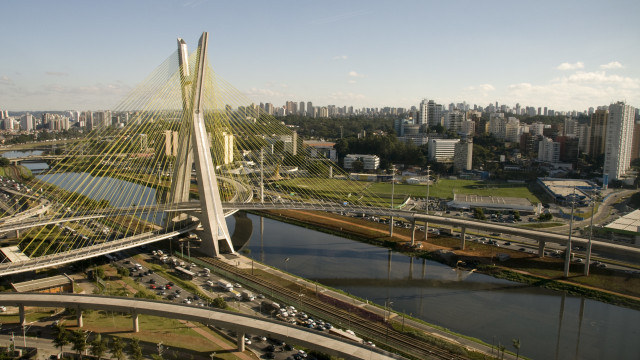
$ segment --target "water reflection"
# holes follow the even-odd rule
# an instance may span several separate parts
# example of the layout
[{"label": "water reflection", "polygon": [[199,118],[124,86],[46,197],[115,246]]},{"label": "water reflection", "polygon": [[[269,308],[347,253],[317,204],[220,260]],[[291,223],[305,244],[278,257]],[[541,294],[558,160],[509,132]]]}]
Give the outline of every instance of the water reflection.
[{"label": "water reflection", "polygon": [[271,266],[284,267],[284,260],[288,257],[287,271],[335,287],[383,306],[387,300],[393,303],[393,307],[431,323],[496,344],[500,342],[512,351],[511,338],[521,338],[521,354],[536,359],[567,359],[636,358],[640,351],[640,342],[634,341],[640,334],[640,312],[561,293],[498,279],[468,271],[453,269],[438,263],[421,259],[421,266],[415,266],[416,259],[378,247],[250,215],[256,224],[260,221],[260,233],[256,232],[247,246],[251,250],[250,255]]}]

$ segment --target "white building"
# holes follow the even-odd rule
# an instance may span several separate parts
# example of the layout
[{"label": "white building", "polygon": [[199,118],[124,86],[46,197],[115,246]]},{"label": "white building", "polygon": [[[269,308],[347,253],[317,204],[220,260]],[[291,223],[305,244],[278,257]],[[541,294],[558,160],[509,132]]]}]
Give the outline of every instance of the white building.
[{"label": "white building", "polygon": [[34,119],[32,115],[30,114],[26,114],[21,117],[20,122],[20,126],[21,130],[27,131],[31,131],[35,129]]},{"label": "white building", "polygon": [[507,119],[504,118],[504,113],[491,113],[489,123],[489,134],[493,135],[497,140],[505,141],[506,136],[506,129]]},{"label": "white building", "polygon": [[522,134],[522,128],[518,119],[514,117],[509,117],[505,126],[505,136],[504,140],[508,142],[519,143],[520,139],[520,135]]},{"label": "white building", "polygon": [[467,171],[472,170],[473,143],[473,138],[466,138],[455,144],[454,163],[454,170],[458,172],[465,170]]},{"label": "white building", "polygon": [[631,158],[631,150],[632,146],[635,108],[622,102],[618,102],[609,106],[609,116],[607,124],[605,146],[605,155],[603,173],[608,175],[610,180],[619,179],[625,175],[626,171],[630,168]]},{"label": "white building", "polygon": [[544,137],[539,143],[538,154],[538,160],[544,162],[554,163],[558,163],[560,158],[560,148],[561,144],[558,142],[554,142],[552,139]]},{"label": "white building", "polygon": [[363,164],[363,170],[376,170],[379,168],[380,160],[379,156],[373,155],[349,154],[344,157],[344,169],[353,169],[353,162],[357,161],[361,161]]},{"label": "white building", "polygon": [[438,162],[449,163],[453,162],[455,154],[455,148],[456,144],[460,142],[460,139],[440,139],[430,138],[428,142],[429,159]]}]

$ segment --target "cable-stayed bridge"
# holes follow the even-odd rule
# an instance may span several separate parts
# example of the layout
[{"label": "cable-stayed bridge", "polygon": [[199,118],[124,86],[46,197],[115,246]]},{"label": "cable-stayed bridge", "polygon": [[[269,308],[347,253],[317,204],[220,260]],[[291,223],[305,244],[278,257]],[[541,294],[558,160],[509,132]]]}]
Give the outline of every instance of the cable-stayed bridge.
[{"label": "cable-stayed bridge", "polygon": [[[31,195],[11,190],[21,211],[5,211],[0,218],[0,233],[17,232],[19,256],[0,264],[0,275],[29,271],[105,254],[176,236],[202,228],[197,233],[202,240],[200,250],[211,256],[234,252],[224,217],[238,210],[294,209],[369,214],[380,216],[402,217],[412,222],[423,221],[461,227],[463,248],[466,228],[493,231],[538,239],[542,255],[545,241],[565,242],[566,236],[538,231],[416,213],[395,208],[388,199],[381,198],[368,190],[369,183],[354,180],[325,156],[306,147],[298,140],[296,132],[265,112],[213,72],[207,60],[208,33],[204,33],[195,52],[189,54],[185,42],[178,38],[178,49],[112,111],[86,112],[82,117],[87,133],[84,139],[69,144],[53,161],[51,168],[28,183]],[[587,240],[573,238],[579,243]]]}]

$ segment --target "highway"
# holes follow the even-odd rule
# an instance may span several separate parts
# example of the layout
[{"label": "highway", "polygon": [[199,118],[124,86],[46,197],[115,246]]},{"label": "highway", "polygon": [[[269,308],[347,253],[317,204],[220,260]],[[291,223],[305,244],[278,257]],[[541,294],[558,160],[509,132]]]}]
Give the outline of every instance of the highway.
[{"label": "highway", "polygon": [[402,357],[376,348],[353,342],[340,339],[314,330],[310,330],[281,322],[233,312],[167,302],[134,298],[122,298],[105,296],[33,293],[0,293],[0,304],[7,306],[66,307],[80,309],[91,309],[158,316],[210,324],[235,331],[239,334],[239,338],[243,341],[245,332],[268,337],[272,336],[288,340],[302,346],[335,356],[351,359],[369,359],[374,360],[401,359]]}]

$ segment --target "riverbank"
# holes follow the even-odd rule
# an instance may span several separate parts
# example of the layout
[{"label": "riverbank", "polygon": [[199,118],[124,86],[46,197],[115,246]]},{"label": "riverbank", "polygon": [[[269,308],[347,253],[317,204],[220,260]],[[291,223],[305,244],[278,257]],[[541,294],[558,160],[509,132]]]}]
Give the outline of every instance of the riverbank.
[{"label": "riverbank", "polygon": [[[388,237],[389,226],[356,218],[342,216],[337,214],[294,210],[261,211],[259,215],[338,236],[396,250],[414,256],[436,260],[455,267],[459,259],[481,272],[492,276],[582,296],[602,302],[640,310],[640,279],[637,275],[593,267],[588,277],[582,276],[583,264],[571,263],[569,279],[563,278],[563,260],[556,258],[539,258],[533,254],[472,242],[468,242],[465,250],[459,250],[460,239],[428,234],[428,241],[424,241],[424,232],[415,231],[415,241],[421,241],[422,249],[411,249],[403,245],[411,240],[411,229],[395,228],[393,237]],[[511,259],[499,263],[496,257],[498,252],[508,254]],[[438,255],[443,252],[449,252],[450,256],[445,259]]]}]

